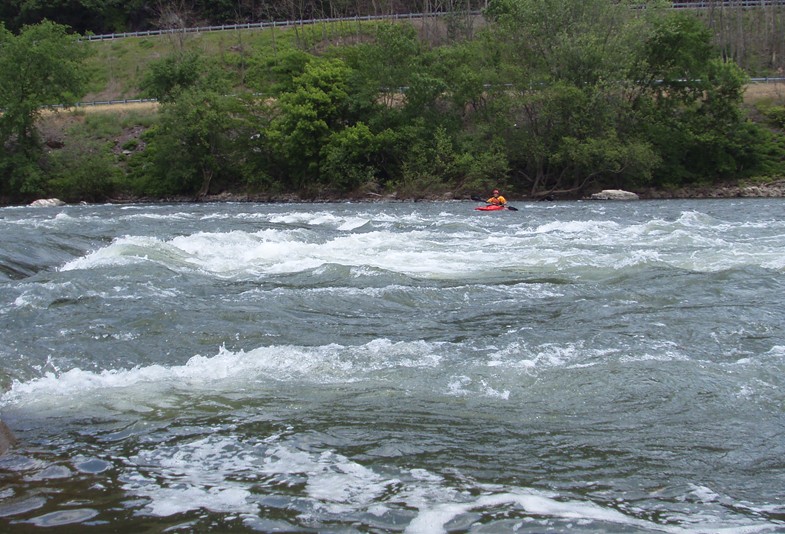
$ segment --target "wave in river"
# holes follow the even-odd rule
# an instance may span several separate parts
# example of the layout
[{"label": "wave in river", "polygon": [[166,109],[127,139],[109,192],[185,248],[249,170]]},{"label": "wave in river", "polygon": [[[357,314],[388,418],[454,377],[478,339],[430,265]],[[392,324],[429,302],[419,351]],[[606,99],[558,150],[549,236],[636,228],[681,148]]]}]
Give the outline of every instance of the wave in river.
[{"label": "wave in river", "polygon": [[[305,272],[329,264],[377,269],[419,277],[460,278],[487,271],[503,270],[590,275],[597,272],[613,272],[641,266],[659,266],[702,272],[712,272],[750,266],[779,270],[785,269],[785,258],[778,247],[767,248],[759,239],[746,244],[745,232],[755,232],[755,227],[736,229],[742,241],[731,244],[722,226],[707,224],[705,232],[696,224],[694,215],[686,214],[676,222],[655,221],[624,227],[609,221],[568,221],[548,223],[540,226],[511,228],[503,237],[475,230],[438,235],[429,230],[392,231],[369,229],[358,233],[357,226],[367,226],[365,218],[349,223],[345,218],[325,217],[336,230],[334,234],[316,235],[307,228],[266,229],[253,232],[239,231],[216,233],[201,232],[165,239],[148,236],[129,236],[118,238],[107,246],[70,261],[60,268],[64,271],[155,263],[177,272],[193,270],[223,277],[249,278],[273,274]],[[294,214],[271,219],[307,220],[309,225],[325,224],[319,216]]]}]

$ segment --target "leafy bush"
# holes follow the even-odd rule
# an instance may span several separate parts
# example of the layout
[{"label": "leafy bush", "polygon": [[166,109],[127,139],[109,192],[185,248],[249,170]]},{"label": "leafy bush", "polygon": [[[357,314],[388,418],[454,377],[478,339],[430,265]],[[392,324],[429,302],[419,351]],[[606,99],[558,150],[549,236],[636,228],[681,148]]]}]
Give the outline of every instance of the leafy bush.
[{"label": "leafy bush", "polygon": [[62,149],[53,152],[50,157],[52,167],[47,185],[47,189],[50,194],[67,202],[75,202],[79,201],[96,202],[105,201],[113,195],[122,173],[117,166],[113,157],[104,144],[90,140],[74,138]]},{"label": "leafy bush", "polygon": [[759,111],[765,116],[769,123],[778,128],[785,128],[785,106],[781,105],[774,105],[770,103],[765,103],[758,106]]},{"label": "leafy bush", "polygon": [[131,151],[135,150],[139,145],[139,141],[136,139],[130,139],[123,144],[121,148],[124,150]]}]

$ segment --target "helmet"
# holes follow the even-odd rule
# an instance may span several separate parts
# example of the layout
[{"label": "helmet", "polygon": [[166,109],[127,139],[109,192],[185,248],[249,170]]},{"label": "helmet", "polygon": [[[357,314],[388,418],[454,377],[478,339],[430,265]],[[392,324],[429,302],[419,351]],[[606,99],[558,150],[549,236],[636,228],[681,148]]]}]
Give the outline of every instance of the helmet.
[{"label": "helmet", "polygon": [[497,189],[495,189],[491,192],[494,194],[498,194],[499,192],[499,190]]}]

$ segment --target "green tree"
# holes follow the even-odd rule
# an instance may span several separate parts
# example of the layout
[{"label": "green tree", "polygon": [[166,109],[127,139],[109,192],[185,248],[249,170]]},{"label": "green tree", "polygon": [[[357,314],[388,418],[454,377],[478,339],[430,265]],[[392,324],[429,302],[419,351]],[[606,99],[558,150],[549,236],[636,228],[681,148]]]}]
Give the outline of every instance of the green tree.
[{"label": "green tree", "polygon": [[3,111],[0,117],[0,165],[4,170],[0,190],[9,195],[28,194],[41,194],[42,190],[43,174],[39,163],[44,157],[35,123],[45,109],[54,109],[58,105],[71,105],[84,90],[86,79],[81,65],[89,52],[86,43],[80,42],[77,36],[68,34],[66,27],[47,21],[31,26],[25,26],[18,35],[14,35],[0,24],[0,107]]},{"label": "green tree", "polygon": [[703,91],[711,83],[706,77],[711,59],[717,56],[711,45],[711,34],[708,28],[695,17],[681,13],[664,15],[654,21],[648,37],[643,41],[644,45],[639,64],[641,86],[648,89],[647,97],[653,93],[660,105],[671,109],[683,103],[690,103],[700,98]]},{"label": "green tree", "polygon": [[322,159],[322,148],[327,145],[330,137],[348,126],[347,121],[349,98],[349,82],[350,70],[342,60],[314,60],[307,64],[303,73],[295,78],[293,90],[281,94],[277,103],[278,116],[274,119],[266,133],[270,146],[277,147],[279,174],[291,180],[290,187],[303,188],[314,182],[323,181],[321,173]]},{"label": "green tree", "polygon": [[242,108],[237,98],[199,89],[190,89],[181,92],[176,100],[162,105],[159,125],[147,136],[148,148],[133,165],[137,192],[154,196],[187,195],[198,200],[209,194],[213,185],[217,183],[224,188],[234,183],[238,176],[235,139],[241,133],[237,126],[236,115]]},{"label": "green tree", "polygon": [[650,145],[634,127],[636,113],[627,96],[629,86],[636,82],[630,77],[641,51],[640,36],[645,27],[645,17],[634,13],[627,5],[599,0],[576,2],[568,0],[492,0],[487,13],[494,24],[485,38],[486,64],[495,65],[508,77],[508,83],[490,87],[493,132],[506,141],[513,185],[533,196],[544,196],[553,194],[576,195],[598,183],[646,180],[658,160]]},{"label": "green tree", "polygon": [[740,107],[747,77],[736,64],[721,60],[711,44],[711,33],[698,19],[682,13],[669,13],[656,21],[645,43],[639,78],[644,81],[636,105],[646,113],[640,128],[661,156],[655,183],[678,185],[682,183],[736,177],[757,173],[769,165],[771,144],[763,141],[766,136],[759,127],[747,121]]},{"label": "green tree", "polygon": [[199,52],[190,51],[175,52],[150,64],[141,83],[141,88],[145,95],[156,99],[162,102],[170,102],[176,100],[181,93],[192,88],[220,92],[228,86],[225,74],[219,69],[211,65]]},{"label": "green tree", "polygon": [[374,42],[361,45],[349,51],[346,62],[353,69],[358,91],[369,101],[379,101],[385,108],[390,109],[399,105],[403,93],[412,83],[414,77],[422,74],[423,48],[413,27],[409,25],[391,24],[380,24],[376,30]]},{"label": "green tree", "polygon": [[503,56],[503,61],[509,82],[517,84],[539,84],[557,81],[570,83],[574,85],[594,84],[603,79],[623,79],[627,76],[628,64],[637,57],[634,51],[640,38],[639,31],[641,20],[629,6],[630,2],[610,2],[605,0],[491,0],[485,14],[494,24],[492,31],[493,50]]},{"label": "green tree", "polygon": [[484,43],[481,39],[468,43],[461,43],[447,47],[441,47],[433,51],[431,62],[433,66],[432,70],[437,77],[444,82],[446,93],[442,95],[443,100],[450,103],[451,109],[457,116],[464,118],[469,116],[476,117],[479,113],[483,119],[487,118],[487,110],[488,92],[492,85],[501,81],[497,79],[497,66],[489,63],[483,50]]},{"label": "green tree", "polygon": [[269,94],[277,95],[284,92],[294,90],[294,80],[304,73],[306,66],[313,57],[309,54],[298,49],[286,48],[272,53],[265,49],[259,50],[251,59],[246,79],[250,87],[256,91]]},{"label": "green tree", "polygon": [[338,191],[345,192],[352,191],[366,184],[374,184],[379,171],[376,160],[380,152],[381,137],[373,134],[367,125],[362,122],[333,133],[327,140],[321,151],[320,156],[322,161],[321,170],[323,179]]},{"label": "green tree", "polygon": [[46,186],[48,191],[56,197],[67,202],[85,201],[90,202],[100,202],[105,201],[112,196],[122,177],[122,173],[105,142],[90,139],[81,135],[72,134],[68,136],[68,141],[62,149],[52,152],[51,157],[49,177]]}]

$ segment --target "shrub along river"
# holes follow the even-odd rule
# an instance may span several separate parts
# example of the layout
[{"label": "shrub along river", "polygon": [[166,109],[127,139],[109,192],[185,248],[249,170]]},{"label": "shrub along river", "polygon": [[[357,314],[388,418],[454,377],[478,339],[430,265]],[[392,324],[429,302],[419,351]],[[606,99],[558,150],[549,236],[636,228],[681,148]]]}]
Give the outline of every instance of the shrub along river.
[{"label": "shrub along river", "polygon": [[781,198],[618,202],[517,203],[518,212],[476,213],[468,202],[401,203],[108,205],[0,209],[0,416],[19,438],[19,445],[0,458],[0,526],[8,532],[63,525],[100,531],[475,532],[785,532],[785,202]]}]

